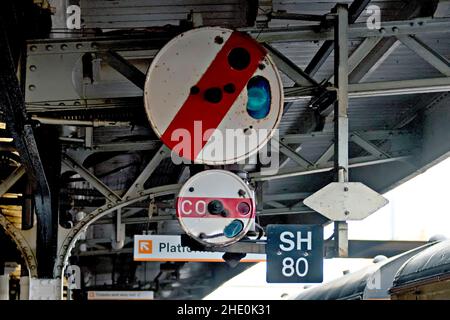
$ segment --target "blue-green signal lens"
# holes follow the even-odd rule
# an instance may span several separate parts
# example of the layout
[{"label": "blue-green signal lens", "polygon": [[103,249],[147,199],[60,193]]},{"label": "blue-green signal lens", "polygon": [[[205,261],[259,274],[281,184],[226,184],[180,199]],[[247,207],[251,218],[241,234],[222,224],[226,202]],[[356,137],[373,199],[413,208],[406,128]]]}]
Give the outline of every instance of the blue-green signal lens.
[{"label": "blue-green signal lens", "polygon": [[244,226],[241,220],[235,219],[230,224],[225,227],[224,231],[224,235],[228,238],[233,238],[240,234],[244,227]]},{"label": "blue-green signal lens", "polygon": [[247,107],[247,111],[250,116],[255,119],[263,119],[268,115],[270,111],[271,99],[270,86],[268,81],[264,78],[260,76],[251,78],[247,85],[247,92],[248,98]]}]

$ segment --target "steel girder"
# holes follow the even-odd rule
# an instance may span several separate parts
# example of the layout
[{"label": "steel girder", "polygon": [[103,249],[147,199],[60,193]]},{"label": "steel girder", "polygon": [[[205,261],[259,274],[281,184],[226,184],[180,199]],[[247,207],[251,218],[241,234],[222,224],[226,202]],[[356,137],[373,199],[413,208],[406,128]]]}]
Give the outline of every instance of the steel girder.
[{"label": "steel girder", "polygon": [[51,191],[46,174],[45,167],[41,159],[32,126],[28,122],[25,108],[24,99],[20,84],[16,74],[15,61],[12,55],[13,49],[10,44],[11,34],[15,34],[18,40],[22,39],[23,34],[16,34],[17,30],[17,26],[9,22],[11,20],[6,16],[10,11],[6,9],[1,11],[0,28],[0,104],[3,108],[4,117],[14,141],[15,146],[20,155],[23,165],[26,167],[28,176],[33,183],[35,198],[35,203],[38,219],[38,238],[37,236],[38,248],[37,255],[39,263],[39,277],[51,277],[52,263],[54,257],[56,253],[54,244],[56,243],[55,222],[53,218],[55,205],[52,199]]},{"label": "steel girder", "polygon": [[127,199],[123,199],[112,202],[108,202],[103,206],[86,215],[86,217],[77,223],[67,234],[61,241],[59,246],[57,258],[54,265],[53,274],[53,278],[62,278],[64,270],[71,252],[82,233],[86,231],[89,226],[96,221],[106,215],[116,211],[134,203],[148,199],[153,199],[159,197],[177,193],[181,187],[181,185],[176,184],[172,185],[169,185],[148,189],[141,192],[140,195]]}]

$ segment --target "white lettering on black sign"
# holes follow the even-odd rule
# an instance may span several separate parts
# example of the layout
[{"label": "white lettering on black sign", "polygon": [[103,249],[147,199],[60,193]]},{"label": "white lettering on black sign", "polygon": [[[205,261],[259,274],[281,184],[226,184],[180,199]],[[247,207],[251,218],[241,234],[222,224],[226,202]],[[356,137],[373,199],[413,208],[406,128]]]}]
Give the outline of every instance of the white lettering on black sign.
[{"label": "white lettering on black sign", "polygon": [[[308,231],[305,238],[302,237],[302,231],[297,231],[295,235],[294,233],[289,231],[285,231],[280,234],[280,242],[279,248],[284,251],[287,252],[294,250],[301,251],[303,243],[305,250],[312,250],[312,232]],[[309,266],[307,258],[301,257],[295,260],[291,257],[287,257],[282,260],[282,272],[283,276],[287,277],[291,277],[295,275],[302,277],[306,276],[308,273]]]}]

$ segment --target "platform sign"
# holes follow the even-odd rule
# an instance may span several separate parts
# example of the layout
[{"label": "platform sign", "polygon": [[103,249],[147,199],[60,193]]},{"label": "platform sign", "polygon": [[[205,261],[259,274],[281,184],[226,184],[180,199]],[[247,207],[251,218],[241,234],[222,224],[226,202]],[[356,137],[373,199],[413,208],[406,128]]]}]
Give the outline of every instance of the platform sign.
[{"label": "platform sign", "polygon": [[[222,252],[199,251],[195,251],[181,244],[181,235],[135,235],[134,240],[134,261],[174,262],[174,261],[197,262],[224,262],[222,257],[224,253]],[[266,254],[247,254],[240,262],[262,262],[266,260]]]},{"label": "platform sign", "polygon": [[88,300],[154,300],[154,291],[88,291]]},{"label": "platform sign", "polygon": [[266,247],[267,261],[267,268],[266,281],[269,283],[321,283],[323,280],[323,227],[319,225],[269,225],[267,228],[267,243]]}]

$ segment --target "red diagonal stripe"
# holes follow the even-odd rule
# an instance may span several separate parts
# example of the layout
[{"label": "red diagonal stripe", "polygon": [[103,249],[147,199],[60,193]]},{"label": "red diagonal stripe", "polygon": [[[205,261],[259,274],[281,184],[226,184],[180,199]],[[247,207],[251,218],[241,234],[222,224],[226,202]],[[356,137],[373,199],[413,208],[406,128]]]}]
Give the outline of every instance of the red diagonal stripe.
[{"label": "red diagonal stripe", "polygon": [[[201,91],[196,94],[190,94],[160,139],[172,150],[181,141],[172,141],[172,133],[178,129],[185,129],[190,133],[190,154],[181,154],[179,155],[190,160],[194,160],[198,155],[214,131],[212,130],[217,128],[253,75],[266,54],[265,49],[248,36],[239,32],[233,32],[201,78],[196,85]],[[244,70],[236,70],[231,67],[228,62],[228,55],[233,48],[245,48],[249,53],[251,58],[250,63]],[[221,88],[223,97],[220,103],[211,103],[205,100],[203,95],[206,90],[214,87]],[[226,93],[222,88],[231,82],[235,87],[235,93]],[[194,130],[195,123],[197,122],[197,130]],[[188,153],[189,150],[184,150],[183,153]],[[198,127],[201,122],[201,131]],[[187,140],[181,143],[187,143]],[[204,133],[209,130],[206,135]]]},{"label": "red diagonal stripe", "polygon": [[[220,198],[198,197],[178,197],[176,201],[177,215],[178,217],[187,218],[224,218],[219,215],[213,215],[207,212],[207,206],[211,201],[216,200],[220,200],[228,214],[225,218],[230,218],[251,219],[255,217],[255,206],[251,198]],[[248,204],[250,208],[250,212],[247,214],[241,214],[237,211],[238,206],[242,201]],[[196,205],[199,201],[203,203],[200,207],[203,212],[202,213],[196,212]],[[184,210],[188,210],[190,212],[184,212]],[[188,202],[183,205],[187,200]]]}]

